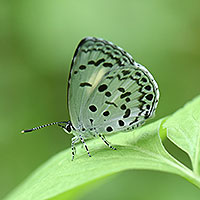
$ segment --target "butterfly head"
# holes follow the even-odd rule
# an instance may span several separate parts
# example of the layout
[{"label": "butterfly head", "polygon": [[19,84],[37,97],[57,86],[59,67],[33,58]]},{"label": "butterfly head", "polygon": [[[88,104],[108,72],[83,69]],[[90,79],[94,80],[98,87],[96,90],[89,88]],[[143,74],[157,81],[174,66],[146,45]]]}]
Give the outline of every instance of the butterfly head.
[{"label": "butterfly head", "polygon": [[58,123],[58,127],[59,125],[62,129],[63,128],[64,131],[69,134],[70,132],[71,134],[72,130],[75,130],[71,122],[72,121],[67,121],[67,122],[63,124],[64,123]]}]

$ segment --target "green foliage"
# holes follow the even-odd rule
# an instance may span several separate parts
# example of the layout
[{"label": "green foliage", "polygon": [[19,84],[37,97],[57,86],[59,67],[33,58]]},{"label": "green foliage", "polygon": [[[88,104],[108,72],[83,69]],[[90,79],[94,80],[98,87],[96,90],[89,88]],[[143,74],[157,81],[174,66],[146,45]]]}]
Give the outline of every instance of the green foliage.
[{"label": "green foliage", "polygon": [[[181,109],[169,117],[162,119],[131,132],[117,134],[109,137],[108,139],[117,147],[117,151],[113,151],[109,149],[98,139],[91,140],[87,142],[93,158],[88,157],[86,151],[78,146],[78,151],[74,161],[71,161],[71,149],[59,153],[35,171],[28,179],[6,198],[7,200],[12,199],[18,200],[25,199],[39,200],[42,199],[72,199],[76,196],[78,191],[91,185],[90,182],[94,183],[98,180],[107,176],[124,170],[133,169],[142,169],[157,170],[176,174],[183,177],[195,185],[200,189],[200,155],[200,97],[200,96],[187,104]],[[189,155],[193,168],[192,170],[188,168],[168,153],[162,143],[162,141],[167,137],[175,144]]]}]

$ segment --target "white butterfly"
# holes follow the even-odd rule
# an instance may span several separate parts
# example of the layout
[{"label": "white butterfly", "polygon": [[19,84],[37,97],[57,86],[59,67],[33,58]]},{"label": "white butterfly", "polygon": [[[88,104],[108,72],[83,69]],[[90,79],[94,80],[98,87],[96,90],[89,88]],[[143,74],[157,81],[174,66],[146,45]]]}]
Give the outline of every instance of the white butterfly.
[{"label": "white butterfly", "polygon": [[106,145],[115,150],[116,148],[112,147],[105,138],[104,135],[115,133],[120,131],[124,131],[136,128],[145,122],[145,120],[151,117],[154,113],[158,103],[159,95],[158,85],[148,70],[143,66],[135,62],[132,57],[121,48],[110,42],[92,37],[87,37],[80,42],[76,50],[72,61],[68,83],[68,107],[71,121],[56,122],[40,126],[35,128],[22,131],[22,133],[30,132],[44,127],[57,124],[63,128],[65,132],[73,134],[72,143],[72,160],[74,159],[75,151],[75,144],[80,141],[84,144],[88,154],[90,156],[88,148],[84,140],[87,139],[98,136],[103,140]]}]

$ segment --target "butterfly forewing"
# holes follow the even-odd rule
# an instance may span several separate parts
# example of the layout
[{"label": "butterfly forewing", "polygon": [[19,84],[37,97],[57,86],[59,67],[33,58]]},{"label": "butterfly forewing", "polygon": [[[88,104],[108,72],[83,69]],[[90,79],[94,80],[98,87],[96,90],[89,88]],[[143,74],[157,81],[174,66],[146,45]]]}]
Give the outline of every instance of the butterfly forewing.
[{"label": "butterfly forewing", "polygon": [[72,122],[75,127],[78,127],[85,117],[82,115],[82,111],[87,101],[91,94],[94,90],[105,74],[109,72],[114,66],[118,67],[119,65],[123,65],[130,62],[128,57],[125,52],[120,52],[120,50],[116,47],[110,43],[104,40],[93,38],[84,38],[79,44],[75,52],[74,59],[73,57],[71,68],[68,87],[68,106]]},{"label": "butterfly forewing", "polygon": [[72,63],[68,88],[68,103],[72,124],[77,129],[83,128],[89,130],[93,128],[102,133],[107,133],[116,132],[122,130],[126,130],[131,127],[135,127],[142,123],[153,114],[157,105],[159,94],[156,82],[146,68],[134,62],[130,55],[120,48],[111,43],[101,39],[91,38],[87,38],[82,40],[76,50]]}]

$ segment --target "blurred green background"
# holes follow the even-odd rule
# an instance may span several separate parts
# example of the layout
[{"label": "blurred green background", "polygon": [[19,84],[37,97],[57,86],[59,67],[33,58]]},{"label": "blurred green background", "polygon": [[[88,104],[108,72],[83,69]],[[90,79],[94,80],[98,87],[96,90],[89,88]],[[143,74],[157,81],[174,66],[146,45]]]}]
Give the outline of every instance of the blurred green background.
[{"label": "blurred green background", "polygon": [[[71,135],[67,136],[58,127],[51,127],[33,134],[23,136],[19,134],[22,129],[29,128],[49,122],[69,119],[66,107],[66,86],[71,59],[77,44],[84,36],[93,36],[100,37],[113,42],[126,50],[140,63],[146,66],[154,76],[159,85],[161,96],[156,116],[152,121],[173,113],[187,102],[200,93],[200,11],[200,0],[122,0],[104,0],[98,1],[86,0],[82,1],[62,0],[58,1],[48,0],[0,0],[0,87],[1,91],[0,106],[1,110],[0,121],[1,132],[0,143],[0,199],[20,183],[36,168],[58,152],[70,146]],[[93,186],[90,191],[85,191],[79,194],[81,199],[163,199],[199,199],[200,191],[181,177],[160,172],[142,171],[127,171],[107,178]]]}]

